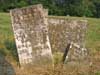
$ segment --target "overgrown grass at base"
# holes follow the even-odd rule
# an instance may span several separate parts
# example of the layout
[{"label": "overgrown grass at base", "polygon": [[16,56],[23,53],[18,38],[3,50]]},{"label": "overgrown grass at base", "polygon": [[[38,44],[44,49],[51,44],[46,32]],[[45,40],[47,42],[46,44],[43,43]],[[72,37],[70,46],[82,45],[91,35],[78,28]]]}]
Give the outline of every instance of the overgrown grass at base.
[{"label": "overgrown grass at base", "polygon": [[[100,68],[97,67],[98,66],[100,66],[100,19],[95,18],[91,18],[77,17],[64,17],[66,16],[62,17],[64,16],[58,17],[55,16],[54,17],[59,18],[63,18],[78,19],[84,19],[88,21],[88,27],[86,37],[86,41],[85,41],[87,49],[88,49],[92,56],[91,55],[91,59],[93,62],[93,66],[96,65],[96,67],[96,69],[94,66],[95,71],[96,70],[98,71],[90,75],[100,75],[100,71],[99,73]],[[16,48],[14,38],[13,32],[11,24],[10,16],[9,13],[0,13],[0,53],[4,55],[9,57],[9,56],[13,58],[13,60],[19,61],[18,60],[17,52]],[[68,72],[69,70],[72,71],[71,74],[70,75],[74,74],[74,69],[76,73],[76,75],[87,75],[90,73],[88,71],[88,74],[84,74],[84,73],[82,74],[82,71],[80,74],[78,70],[75,70],[73,67],[72,69],[69,67],[68,66],[62,69],[60,65],[59,64],[57,68],[56,66],[54,70],[49,69],[49,68],[46,70],[45,71],[39,69],[38,71],[37,71],[36,71],[38,75],[40,74],[43,75],[64,75],[69,74]],[[56,53],[54,55],[55,64],[58,64],[59,61],[61,61],[62,54]],[[23,74],[19,70],[19,68],[17,69],[16,67],[16,72],[19,72],[18,75],[22,75]],[[51,17],[52,17],[54,16],[50,16]],[[9,61],[12,62],[14,61]],[[24,70],[23,72],[25,72]],[[40,73],[39,71],[40,70]]]}]

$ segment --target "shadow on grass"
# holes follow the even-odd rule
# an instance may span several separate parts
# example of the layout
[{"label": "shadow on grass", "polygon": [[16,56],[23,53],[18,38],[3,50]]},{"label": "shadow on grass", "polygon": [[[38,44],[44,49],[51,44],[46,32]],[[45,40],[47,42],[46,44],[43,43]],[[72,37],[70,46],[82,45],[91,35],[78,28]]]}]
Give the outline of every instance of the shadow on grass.
[{"label": "shadow on grass", "polygon": [[7,38],[4,42],[5,47],[10,53],[16,61],[17,62],[19,62],[17,50],[16,45],[14,39],[12,40],[8,39]]},{"label": "shadow on grass", "polygon": [[0,75],[16,75],[16,74],[13,67],[5,58],[5,56],[0,53]]}]

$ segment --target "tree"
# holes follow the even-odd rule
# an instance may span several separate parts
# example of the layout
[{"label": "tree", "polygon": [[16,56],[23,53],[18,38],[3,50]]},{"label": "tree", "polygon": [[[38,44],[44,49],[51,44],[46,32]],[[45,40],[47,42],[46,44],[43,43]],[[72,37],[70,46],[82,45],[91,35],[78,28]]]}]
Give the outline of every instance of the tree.
[{"label": "tree", "polygon": [[1,4],[0,9],[0,11],[8,12],[10,9],[23,7],[25,6],[37,4],[42,4],[44,7],[45,8],[49,9],[49,15],[57,15],[64,16],[68,15],[75,16],[80,16],[95,17],[100,17],[100,0],[0,0],[0,6]]},{"label": "tree", "polygon": [[95,17],[96,17],[100,18],[100,0],[93,0],[93,2],[95,6],[95,12],[94,13]]}]

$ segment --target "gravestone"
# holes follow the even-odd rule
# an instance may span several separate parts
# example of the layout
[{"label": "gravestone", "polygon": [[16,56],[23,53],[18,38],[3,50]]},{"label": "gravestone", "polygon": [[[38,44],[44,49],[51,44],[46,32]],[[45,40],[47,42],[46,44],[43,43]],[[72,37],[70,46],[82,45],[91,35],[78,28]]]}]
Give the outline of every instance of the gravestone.
[{"label": "gravestone", "polygon": [[39,66],[45,65],[52,64],[52,57],[51,48],[49,40],[48,31],[48,26],[47,28],[48,24],[46,16],[47,18],[47,10],[45,9],[43,9],[42,5],[38,4],[39,5],[28,6],[30,7],[25,7],[17,9],[14,9],[10,11],[12,21],[12,25],[14,33],[16,43],[19,59],[21,65],[25,65],[27,64]]},{"label": "gravestone", "polygon": [[71,45],[70,48],[68,52],[68,57],[67,55],[68,60],[72,61],[75,60],[75,61],[80,60],[84,60],[87,56],[87,51],[85,47],[85,36],[87,28],[87,21],[85,20],[79,20],[67,18],[55,17],[48,17],[49,29],[49,34],[51,46],[52,51],[55,52],[59,52],[63,53],[67,51],[65,51],[67,47],[67,46],[70,42]]},{"label": "gravestone", "polygon": [[19,59],[21,65],[31,64],[34,65],[39,65],[37,66],[48,64],[52,64],[52,58],[53,60],[52,53],[53,52],[65,52],[66,49],[68,44],[70,44],[70,46],[69,50],[67,54],[68,54],[68,59],[72,61],[75,60],[85,60],[88,54],[87,55],[87,51],[85,47],[85,36],[87,28],[87,24],[86,20],[79,20],[67,18],[52,17],[48,17],[48,11],[47,9],[43,9],[42,5],[35,5],[31,6],[18,9],[14,9],[10,11],[11,16],[12,20],[12,24],[15,38],[17,48]]}]

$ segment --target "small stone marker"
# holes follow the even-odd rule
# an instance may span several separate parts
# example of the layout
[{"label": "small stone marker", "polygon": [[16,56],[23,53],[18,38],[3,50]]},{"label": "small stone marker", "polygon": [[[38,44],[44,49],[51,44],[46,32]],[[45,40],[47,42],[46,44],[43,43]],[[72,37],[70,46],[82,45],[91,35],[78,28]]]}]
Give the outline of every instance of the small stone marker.
[{"label": "small stone marker", "polygon": [[29,64],[41,66],[40,65],[52,64],[52,55],[51,48],[48,35],[48,30],[47,26],[48,24],[46,16],[47,18],[47,11],[44,9],[43,9],[42,5],[38,4],[39,5],[35,5],[31,6],[18,9],[11,10],[10,12],[12,20],[12,24],[15,38],[17,48],[20,64],[23,65]]}]

